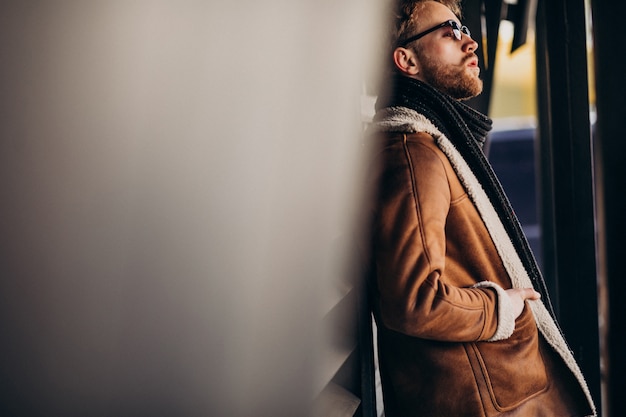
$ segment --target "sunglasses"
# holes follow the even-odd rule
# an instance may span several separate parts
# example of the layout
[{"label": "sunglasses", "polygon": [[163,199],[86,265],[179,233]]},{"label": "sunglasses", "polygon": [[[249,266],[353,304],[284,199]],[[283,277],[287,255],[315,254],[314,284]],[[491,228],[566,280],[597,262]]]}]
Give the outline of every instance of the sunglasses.
[{"label": "sunglasses", "polygon": [[460,26],[456,21],[452,20],[448,20],[431,28],[410,37],[397,45],[400,47],[404,47],[410,43],[424,36],[441,28],[446,27],[451,27],[454,35],[457,40],[462,40],[462,34],[468,35],[466,36],[471,37],[469,29],[465,26]]}]

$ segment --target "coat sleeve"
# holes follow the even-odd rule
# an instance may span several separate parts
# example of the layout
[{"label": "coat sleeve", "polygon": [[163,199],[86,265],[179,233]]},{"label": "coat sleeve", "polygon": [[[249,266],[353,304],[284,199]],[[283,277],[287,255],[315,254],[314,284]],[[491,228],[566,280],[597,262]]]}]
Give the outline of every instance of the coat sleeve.
[{"label": "coat sleeve", "polygon": [[458,287],[455,277],[446,276],[446,220],[450,208],[451,196],[447,173],[442,160],[445,156],[434,146],[429,146],[422,141],[407,142],[405,134],[404,139],[389,142],[380,153],[378,196],[376,200],[374,236],[374,257],[380,314],[385,326],[393,330],[413,336],[440,341],[460,342],[505,339],[513,332],[515,319],[511,315],[510,301],[502,288],[492,283]]}]

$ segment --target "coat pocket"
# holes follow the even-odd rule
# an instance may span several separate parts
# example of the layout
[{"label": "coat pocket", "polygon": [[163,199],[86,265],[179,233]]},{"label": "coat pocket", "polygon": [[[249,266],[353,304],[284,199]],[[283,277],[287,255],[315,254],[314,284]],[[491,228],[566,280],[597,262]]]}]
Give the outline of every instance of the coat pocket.
[{"label": "coat pocket", "polygon": [[500,412],[510,410],[525,401],[545,391],[548,387],[548,379],[545,365],[539,349],[538,331],[531,310],[525,307],[524,313],[516,320],[516,328],[512,336],[508,339],[495,342],[481,342],[474,344],[468,353],[475,356],[475,360],[471,360],[476,378],[482,378],[484,381],[478,381],[480,386],[484,383],[494,408]]}]

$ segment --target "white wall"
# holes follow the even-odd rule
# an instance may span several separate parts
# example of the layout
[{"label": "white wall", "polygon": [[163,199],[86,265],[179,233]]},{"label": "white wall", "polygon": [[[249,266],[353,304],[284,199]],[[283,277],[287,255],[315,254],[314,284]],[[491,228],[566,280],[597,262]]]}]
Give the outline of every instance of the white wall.
[{"label": "white wall", "polygon": [[318,386],[323,341],[318,322],[342,268],[344,246],[337,239],[349,227],[354,204],[360,193],[357,179],[360,99],[363,72],[370,64],[381,18],[375,1],[104,1],[3,2],[0,10],[0,415],[125,416],[305,416]]}]

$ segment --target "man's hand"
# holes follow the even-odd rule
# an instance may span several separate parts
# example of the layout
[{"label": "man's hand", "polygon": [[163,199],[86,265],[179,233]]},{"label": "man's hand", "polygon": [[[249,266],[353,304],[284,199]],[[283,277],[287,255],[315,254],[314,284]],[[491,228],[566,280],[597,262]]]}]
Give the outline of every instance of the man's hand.
[{"label": "man's hand", "polygon": [[505,290],[510,299],[512,303],[516,319],[520,316],[523,310],[525,304],[525,300],[538,300],[542,296],[538,292],[531,288],[522,288],[518,289],[511,289]]}]

